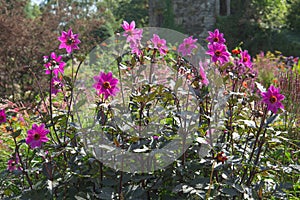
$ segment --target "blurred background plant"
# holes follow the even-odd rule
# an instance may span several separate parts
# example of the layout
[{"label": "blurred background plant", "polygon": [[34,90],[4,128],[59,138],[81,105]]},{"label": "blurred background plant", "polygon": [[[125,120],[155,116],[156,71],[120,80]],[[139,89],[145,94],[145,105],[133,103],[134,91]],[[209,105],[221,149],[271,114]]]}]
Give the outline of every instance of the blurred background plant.
[{"label": "blurred background plant", "polygon": [[291,1],[285,0],[277,0],[273,1],[265,0],[249,0],[245,1],[241,0],[231,0],[231,15],[227,16],[218,16],[216,26],[227,35],[230,36],[227,41],[229,48],[233,48],[238,45],[242,40],[243,44],[243,47],[249,50],[252,55],[258,54],[261,51],[279,51],[286,55],[297,56],[300,49],[299,26],[299,21],[296,20],[299,18],[299,12],[296,11],[299,6],[299,1],[295,0]]}]

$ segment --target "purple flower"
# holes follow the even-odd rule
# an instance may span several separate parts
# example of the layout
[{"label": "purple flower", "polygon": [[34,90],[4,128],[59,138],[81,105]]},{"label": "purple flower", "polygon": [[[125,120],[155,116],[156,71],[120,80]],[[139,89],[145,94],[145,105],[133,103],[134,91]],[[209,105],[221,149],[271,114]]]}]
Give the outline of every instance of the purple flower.
[{"label": "purple flower", "polygon": [[241,57],[239,61],[239,64],[241,64],[249,68],[252,68],[251,56],[249,55],[247,50],[245,50],[240,53]]},{"label": "purple flower", "polygon": [[207,86],[209,84],[209,80],[207,79],[206,74],[203,67],[201,60],[199,63],[199,73],[201,77],[201,81],[203,85]]},{"label": "purple flower", "polygon": [[140,41],[142,37],[143,29],[135,29],[135,21],[133,21],[129,24],[127,21],[123,21],[123,24],[121,25],[125,32],[123,35],[123,36],[127,37],[127,42],[130,42],[132,39],[132,41],[136,41],[136,40]]},{"label": "purple flower", "polygon": [[136,40],[136,41],[131,40],[130,43],[131,52],[134,54],[137,54],[135,55],[140,56],[142,54],[142,50],[140,48],[140,41]]},{"label": "purple flower", "polygon": [[217,43],[211,43],[213,44],[208,44],[208,51],[205,53],[212,57],[212,61],[215,62],[219,61],[219,62],[221,65],[229,61],[229,58],[230,54],[227,50],[226,45]]},{"label": "purple flower", "polygon": [[97,82],[92,86],[97,90],[97,94],[99,95],[103,94],[104,95],[104,99],[106,99],[110,96],[115,96],[119,89],[117,86],[118,82],[118,79],[114,78],[112,72],[108,72],[107,74],[103,72],[100,72],[99,76],[95,76],[94,79]]},{"label": "purple flower", "polygon": [[17,170],[17,169],[19,170],[23,169],[19,166],[18,167],[19,163],[19,159],[18,156],[15,156],[15,157],[8,160],[7,165],[7,170],[9,170],[11,172]]},{"label": "purple flower", "polygon": [[37,124],[33,124],[31,129],[27,131],[26,144],[30,145],[31,148],[40,147],[42,147],[41,146],[43,142],[47,142],[49,140],[46,135],[50,132],[48,129],[45,129],[45,124],[41,124],[39,127]]},{"label": "purple flower", "polygon": [[157,36],[159,35],[153,34],[153,39],[152,37],[151,41],[153,44],[155,49],[159,49],[158,50],[160,53],[160,55],[166,55],[166,54],[168,50],[167,46],[166,45],[166,40],[162,39],[159,38],[161,37]]},{"label": "purple flower", "polygon": [[271,85],[268,90],[269,91],[263,92],[261,94],[263,99],[262,101],[267,104],[268,108],[268,110],[273,111],[271,112],[276,113],[279,108],[283,109],[284,107],[282,103],[281,102],[285,97],[284,95],[280,94],[280,89],[278,88],[276,88],[272,85]]},{"label": "purple flower", "polygon": [[155,140],[158,140],[159,138],[159,136],[155,135],[154,135],[151,137]]},{"label": "purple flower", "polygon": [[80,42],[80,40],[78,38],[78,34],[73,34],[72,29],[69,29],[68,32],[63,31],[62,34],[58,39],[61,43],[59,47],[59,49],[65,48],[68,54],[69,54],[75,49],[79,49],[78,45]]},{"label": "purple flower", "polygon": [[217,29],[216,28],[214,32],[209,31],[208,34],[209,32],[209,36],[205,39],[207,40],[211,43],[217,43],[224,44],[226,41],[223,36],[223,33],[219,33],[219,30]]},{"label": "purple flower", "polygon": [[61,92],[61,88],[63,87],[63,84],[61,80],[57,77],[53,77],[51,80],[51,93],[55,95],[59,92]]},{"label": "purple flower", "polygon": [[181,51],[182,55],[182,56],[189,55],[190,55],[193,49],[197,48],[197,45],[195,44],[197,41],[197,39],[193,39],[191,35],[190,37],[184,39],[182,44],[179,45],[178,52],[180,53]]},{"label": "purple flower", "polygon": [[6,121],[6,116],[5,109],[1,109],[3,110],[0,110],[0,124],[3,123],[7,122]]},{"label": "purple flower", "polygon": [[50,56],[50,59],[48,56],[44,56],[44,60],[45,60],[49,61],[45,64],[43,65],[47,68],[46,69],[45,73],[47,74],[51,74],[51,70],[56,77],[57,77],[59,72],[60,73],[63,74],[64,72],[64,67],[66,63],[62,61],[62,56],[57,56],[53,51]]}]

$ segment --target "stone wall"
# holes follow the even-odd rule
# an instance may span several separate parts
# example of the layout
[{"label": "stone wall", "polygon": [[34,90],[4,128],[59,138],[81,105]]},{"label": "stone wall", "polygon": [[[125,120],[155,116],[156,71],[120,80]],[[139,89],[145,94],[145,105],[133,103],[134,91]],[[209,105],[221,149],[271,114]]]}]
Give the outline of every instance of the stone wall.
[{"label": "stone wall", "polygon": [[213,30],[216,20],[216,16],[220,15],[221,12],[226,12],[221,14],[228,15],[230,14],[230,0],[149,0],[149,18],[150,26],[160,27],[164,25],[164,21],[166,16],[166,10],[171,9],[171,12],[168,12],[168,14],[172,13],[172,16],[174,25],[180,27],[183,32],[187,34],[202,38],[207,38],[207,31]]},{"label": "stone wall", "polygon": [[216,21],[216,0],[173,0],[173,6],[174,18],[175,24],[181,26],[185,31],[185,33],[199,36],[201,39],[203,36],[207,36],[207,31],[213,28]]}]

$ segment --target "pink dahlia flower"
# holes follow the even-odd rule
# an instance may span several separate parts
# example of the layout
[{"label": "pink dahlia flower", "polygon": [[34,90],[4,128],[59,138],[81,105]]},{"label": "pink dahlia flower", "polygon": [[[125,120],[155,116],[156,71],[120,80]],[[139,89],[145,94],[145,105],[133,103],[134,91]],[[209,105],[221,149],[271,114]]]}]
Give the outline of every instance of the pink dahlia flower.
[{"label": "pink dahlia flower", "polygon": [[64,72],[64,68],[66,63],[62,61],[62,56],[57,56],[53,51],[50,56],[51,57],[45,56],[44,55],[44,60],[49,61],[44,65],[46,68],[45,74],[50,74],[51,72],[52,71],[55,76],[58,76],[58,72],[59,73],[63,74]]},{"label": "pink dahlia flower", "polygon": [[61,90],[63,86],[62,80],[61,80],[57,77],[53,77],[51,80],[51,93],[55,95],[59,92],[61,92]]},{"label": "pink dahlia flower", "polygon": [[226,41],[223,36],[223,33],[220,33],[218,29],[214,29],[216,30],[213,32],[209,31],[208,34],[209,32],[209,36],[205,39],[207,40],[211,43],[217,43],[224,44]]},{"label": "pink dahlia flower", "polygon": [[19,159],[17,155],[16,157],[9,159],[7,163],[7,170],[9,170],[11,172],[17,170],[17,169],[19,170],[23,169],[19,166],[18,167],[19,163]]},{"label": "pink dahlia flower", "polygon": [[263,92],[261,94],[263,99],[262,101],[267,104],[268,108],[268,110],[272,111],[273,113],[277,113],[277,112],[279,108],[284,109],[284,107],[281,101],[284,100],[285,96],[281,94],[280,93],[280,89],[278,88],[276,88],[272,85],[271,85],[268,90],[269,91]]},{"label": "pink dahlia flower", "polygon": [[123,35],[123,36],[127,37],[127,42],[139,40],[137,41],[140,41],[142,37],[143,29],[136,29],[135,26],[135,21],[133,21],[129,24],[127,21],[123,21],[123,24],[121,25],[125,32]]},{"label": "pink dahlia flower", "polygon": [[226,45],[217,43],[213,43],[208,45],[208,52],[207,50],[206,54],[210,55],[213,62],[217,62],[218,61],[221,65],[229,61],[229,58],[230,54],[227,50]]},{"label": "pink dahlia flower", "polygon": [[72,29],[69,29],[68,32],[63,31],[62,34],[58,39],[61,43],[59,47],[59,49],[61,49],[65,48],[68,54],[69,54],[75,49],[79,49],[78,45],[81,41],[78,38],[78,34],[73,34]]},{"label": "pink dahlia flower", "polygon": [[249,55],[247,50],[245,50],[240,53],[241,57],[239,63],[249,68],[252,68],[251,56]]},{"label": "pink dahlia flower", "polygon": [[142,50],[140,48],[140,41],[136,40],[137,41],[130,41],[130,43],[131,53],[136,54],[138,56],[140,56],[142,54]]},{"label": "pink dahlia flower", "polygon": [[160,55],[166,55],[166,54],[168,50],[166,43],[166,40],[164,39],[160,39],[160,37],[158,35],[154,34],[153,35],[153,39],[152,37],[151,41],[153,44],[155,49],[159,49],[158,50],[160,53]]},{"label": "pink dahlia flower", "polygon": [[46,135],[50,132],[48,129],[45,129],[45,124],[41,124],[39,127],[37,124],[33,124],[31,129],[27,131],[28,134],[26,140],[26,144],[30,145],[31,148],[40,147],[42,147],[41,146],[43,142],[47,142],[49,140]]},{"label": "pink dahlia flower", "polygon": [[184,39],[182,44],[179,45],[178,50],[179,53],[182,53],[182,56],[189,55],[190,55],[193,49],[197,48],[197,45],[195,44],[197,41],[197,39],[193,39],[191,35],[190,37]]},{"label": "pink dahlia flower", "polygon": [[103,94],[104,95],[104,99],[106,99],[110,96],[115,96],[119,89],[117,86],[119,80],[115,78],[113,78],[113,76],[112,72],[108,72],[107,74],[101,71],[99,75],[94,77],[94,80],[97,82],[92,86],[97,90],[97,94],[99,95]]}]

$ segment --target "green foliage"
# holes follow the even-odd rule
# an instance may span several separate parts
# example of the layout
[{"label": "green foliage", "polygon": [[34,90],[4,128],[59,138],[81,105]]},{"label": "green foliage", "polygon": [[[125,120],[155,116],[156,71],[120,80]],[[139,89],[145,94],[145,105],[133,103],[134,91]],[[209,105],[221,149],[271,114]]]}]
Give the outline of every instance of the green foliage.
[{"label": "green foliage", "polygon": [[253,15],[254,17],[259,26],[260,26],[265,29],[279,29],[284,28],[288,26],[287,21],[287,15],[289,11],[288,8],[288,1],[286,0],[252,0],[252,8],[249,9],[253,10]]},{"label": "green foliage", "polygon": [[290,0],[289,11],[287,16],[288,22],[289,25],[292,30],[298,33],[300,32],[300,12],[299,14],[300,6],[300,1],[296,0]]},{"label": "green foliage", "polygon": [[144,27],[148,26],[149,21],[148,6],[148,1],[146,0],[119,0],[118,5],[117,7],[112,10],[113,13],[117,20],[120,21],[124,20],[129,22],[134,21],[135,21],[137,26],[140,27]]},{"label": "green foliage", "polygon": [[24,9],[24,10],[28,18],[35,18],[41,15],[41,11],[39,6],[30,2],[29,0]]},{"label": "green foliage", "polygon": [[[112,60],[106,60],[105,54],[95,54],[99,62],[83,65],[84,57],[72,55],[63,75],[64,86],[58,95],[43,93],[36,97],[36,106],[32,109],[6,101],[1,102],[1,106],[7,110],[8,121],[1,124],[1,139],[5,137],[0,147],[1,158],[0,193],[1,198],[12,199],[181,199],[295,199],[299,196],[300,167],[299,130],[300,118],[297,105],[300,77],[298,60],[269,53],[257,56],[252,67],[260,73],[256,76],[250,67],[240,73],[241,66],[236,63],[240,60],[240,55],[233,55],[228,63],[221,65],[216,62],[204,67],[210,84],[203,84],[203,78],[199,71],[198,62],[195,67],[188,59],[194,56],[182,57],[170,50],[165,57],[150,43],[145,44],[140,55],[129,53],[119,55],[116,48],[105,53],[114,55]],[[182,148],[184,143],[175,146],[176,149],[164,154],[173,158],[172,162],[163,168],[146,173],[129,173],[106,166],[105,159],[111,162],[119,155],[111,158],[108,151],[103,153],[99,141],[106,141],[111,151],[120,149],[125,152],[136,153],[158,151],[178,137],[191,138],[191,143],[177,159],[171,156],[175,151]],[[105,98],[90,91],[93,84],[93,76],[99,73],[99,67],[105,71],[111,70],[122,83],[120,96]],[[278,79],[277,83],[286,98],[284,101],[285,109],[277,113],[269,112],[266,104],[261,101],[261,92],[272,83],[273,79]],[[44,123],[50,131],[49,140],[39,148],[32,149],[25,143],[26,133],[33,123]],[[20,158],[17,169],[10,171],[6,170],[6,160],[17,156]],[[142,138],[139,131],[154,122],[154,126]],[[144,166],[145,160],[134,160],[133,165],[140,163]],[[79,111],[84,111],[87,115],[79,120]],[[114,45],[102,43],[107,50]],[[87,68],[84,74],[78,74],[82,68]],[[164,162],[164,157],[157,157],[156,160]],[[88,119],[92,119],[93,126],[89,126]],[[79,89],[79,94],[75,93],[75,89]],[[125,113],[122,109],[122,104],[126,109]],[[81,95],[85,98],[77,100]],[[118,45],[119,40],[113,39]],[[24,121],[19,120],[24,115]]]},{"label": "green foliage", "polygon": [[275,2],[268,0],[254,0],[243,2],[239,0],[231,0],[232,9],[232,14],[229,16],[218,16],[216,25],[227,37],[228,47],[232,49],[239,45],[242,41],[244,48],[249,50],[253,54],[257,54],[261,51],[279,51],[286,55],[290,55],[297,56],[300,49],[300,39],[299,35],[292,32],[293,31],[298,32],[294,25],[289,26],[289,24],[296,24],[297,13],[292,10],[296,7],[296,3],[292,4],[287,1],[283,1],[279,0]]}]

